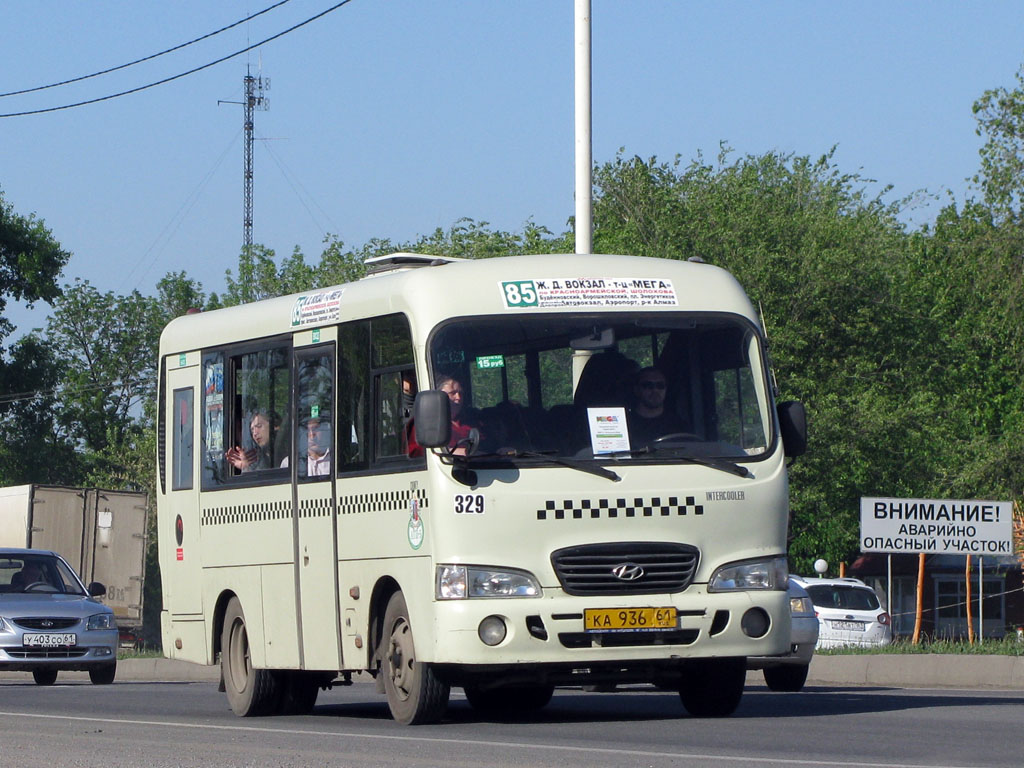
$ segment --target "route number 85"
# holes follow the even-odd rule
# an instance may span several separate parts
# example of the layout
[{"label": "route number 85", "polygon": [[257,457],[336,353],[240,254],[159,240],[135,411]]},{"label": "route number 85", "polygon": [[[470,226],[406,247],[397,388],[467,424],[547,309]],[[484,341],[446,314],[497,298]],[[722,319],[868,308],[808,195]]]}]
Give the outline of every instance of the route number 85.
[{"label": "route number 85", "polygon": [[533,281],[509,281],[501,284],[505,300],[507,306],[512,307],[516,307],[537,306],[538,302],[537,293]]}]

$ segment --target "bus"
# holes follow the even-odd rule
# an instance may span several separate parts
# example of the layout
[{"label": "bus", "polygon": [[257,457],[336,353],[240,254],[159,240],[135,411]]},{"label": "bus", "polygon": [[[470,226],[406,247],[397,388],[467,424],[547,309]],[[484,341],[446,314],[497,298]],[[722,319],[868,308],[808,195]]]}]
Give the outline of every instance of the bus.
[{"label": "bus", "polygon": [[[541,709],[560,685],[612,690],[618,685],[648,683],[679,692],[682,708],[694,716],[728,716],[743,695],[746,657],[784,654],[791,645],[787,558],[788,490],[785,460],[806,448],[805,412],[799,401],[777,402],[762,324],[736,278],[704,262],[609,255],[535,255],[462,260],[401,253],[368,260],[368,276],[352,283],[175,318],[160,339],[158,431],[158,513],[164,655],[221,668],[223,688],[237,716],[309,712],[321,691],[368,673],[400,724],[431,723],[444,717],[452,687],[462,687],[471,706],[482,711],[516,713]],[[664,432],[637,427],[642,398],[661,401]]]}]

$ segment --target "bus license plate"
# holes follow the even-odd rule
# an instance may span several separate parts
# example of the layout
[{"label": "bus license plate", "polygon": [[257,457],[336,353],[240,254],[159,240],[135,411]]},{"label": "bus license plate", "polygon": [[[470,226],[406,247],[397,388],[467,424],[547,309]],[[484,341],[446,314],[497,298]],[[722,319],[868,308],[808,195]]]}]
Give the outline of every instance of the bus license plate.
[{"label": "bus license plate", "polygon": [[588,609],[584,610],[585,632],[661,631],[677,629],[677,615],[675,607],[648,608],[614,609]]},{"label": "bus license plate", "polygon": [[37,634],[27,634],[23,635],[23,645],[26,647],[49,647],[72,646],[76,645],[76,635],[73,633],[41,633]]}]

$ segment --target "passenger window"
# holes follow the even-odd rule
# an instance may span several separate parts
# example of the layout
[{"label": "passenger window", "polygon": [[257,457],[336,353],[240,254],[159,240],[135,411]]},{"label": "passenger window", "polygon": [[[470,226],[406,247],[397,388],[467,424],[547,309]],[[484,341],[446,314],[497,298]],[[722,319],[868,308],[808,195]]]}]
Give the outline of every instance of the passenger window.
[{"label": "passenger window", "polygon": [[408,461],[405,429],[410,413],[411,398],[415,393],[415,383],[412,340],[408,322],[404,315],[390,315],[346,324],[339,327],[338,397],[338,431],[339,471],[356,471],[368,469],[371,461]]},{"label": "passenger window", "polygon": [[[297,364],[297,420],[295,437],[298,459],[297,474],[300,479],[307,478],[313,480],[329,478],[332,470],[333,454],[333,435],[332,430],[333,418],[333,366],[332,355],[326,351],[318,351],[310,356],[303,356]],[[282,465],[287,466],[287,457]]]},{"label": "passenger window", "polygon": [[369,394],[369,373],[370,321],[358,321],[339,326],[338,411],[339,470],[361,470],[368,466],[369,420],[371,401]]},{"label": "passenger window", "polygon": [[282,415],[289,412],[290,385],[290,347],[286,342],[234,354],[224,350],[206,353],[203,357],[203,375],[204,387],[202,408],[203,488],[217,487],[234,478],[254,479],[275,472],[283,482],[285,473],[280,471],[281,464],[290,453],[290,431],[282,422]]},{"label": "passenger window", "polygon": [[193,488],[193,409],[194,393],[192,388],[174,390],[173,397],[172,456],[172,490],[184,490]]}]

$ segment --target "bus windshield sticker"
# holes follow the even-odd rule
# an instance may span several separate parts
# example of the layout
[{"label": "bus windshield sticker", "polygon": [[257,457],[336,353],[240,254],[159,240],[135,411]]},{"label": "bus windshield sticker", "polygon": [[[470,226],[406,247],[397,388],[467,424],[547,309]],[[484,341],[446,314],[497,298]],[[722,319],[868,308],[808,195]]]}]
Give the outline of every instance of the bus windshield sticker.
[{"label": "bus windshield sticker", "polygon": [[622,407],[587,408],[587,418],[590,429],[592,448],[594,454],[600,454],[620,452],[628,452],[630,448],[625,411]]},{"label": "bus windshield sticker", "polygon": [[301,295],[296,299],[292,312],[291,327],[298,327],[336,322],[340,319],[340,305],[343,289],[338,288],[314,293]]},{"label": "bus windshield sticker", "polygon": [[679,306],[672,280],[654,278],[550,278],[499,282],[505,309],[571,307],[619,307]]},{"label": "bus windshield sticker", "polygon": [[495,369],[504,367],[504,357],[501,355],[485,355],[476,357],[476,364],[478,369]]},{"label": "bus windshield sticker", "polygon": [[467,494],[454,494],[454,510],[456,515],[482,515],[485,511],[485,498],[484,494],[477,494],[467,493]]}]

